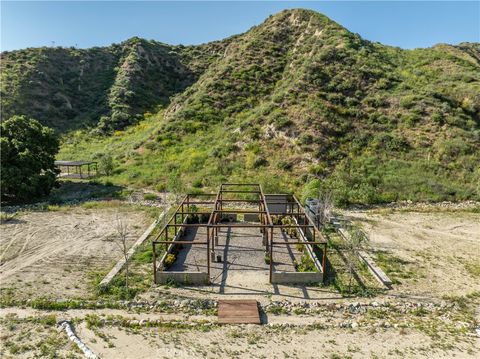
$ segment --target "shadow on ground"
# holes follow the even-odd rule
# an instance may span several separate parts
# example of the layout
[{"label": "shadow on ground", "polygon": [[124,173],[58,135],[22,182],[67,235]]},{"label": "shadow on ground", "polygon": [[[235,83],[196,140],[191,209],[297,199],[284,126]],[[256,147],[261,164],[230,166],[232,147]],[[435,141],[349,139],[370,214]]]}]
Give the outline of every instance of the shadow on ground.
[{"label": "shadow on ground", "polygon": [[45,197],[29,202],[2,202],[2,212],[11,213],[18,211],[19,207],[27,207],[31,210],[44,210],[47,205],[56,205],[79,204],[89,201],[115,199],[121,199],[124,187],[111,184],[104,184],[94,181],[75,181],[68,180],[64,181],[60,181],[58,187],[53,189],[49,196]]}]

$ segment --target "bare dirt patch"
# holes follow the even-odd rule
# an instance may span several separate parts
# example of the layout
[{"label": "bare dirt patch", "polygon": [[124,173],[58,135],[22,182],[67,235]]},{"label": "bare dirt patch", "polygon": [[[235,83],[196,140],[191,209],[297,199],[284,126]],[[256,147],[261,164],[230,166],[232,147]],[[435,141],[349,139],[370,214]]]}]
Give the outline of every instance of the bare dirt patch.
[{"label": "bare dirt patch", "polygon": [[358,211],[346,213],[354,221],[362,226],[369,236],[373,249],[380,252],[380,257],[384,254],[384,265],[395,269],[391,275],[398,280],[392,293],[401,293],[407,295],[417,295],[439,297],[446,295],[464,295],[480,289],[479,271],[480,265],[480,214],[465,212],[435,212],[431,213],[396,211]]},{"label": "bare dirt patch", "polygon": [[[464,343],[444,351],[437,347],[430,337],[416,330],[401,331],[397,329],[379,330],[370,331],[364,330],[331,329],[327,330],[297,327],[277,327],[246,325],[224,326],[211,329],[207,327],[200,331],[188,329],[127,329],[115,327],[104,327],[97,331],[97,335],[82,324],[78,330],[89,346],[103,358],[116,358],[120,355],[125,358],[328,358],[423,358],[433,355],[437,358],[474,358],[478,346]],[[105,339],[98,339],[98,331]]]},{"label": "bare dirt patch", "polygon": [[87,209],[79,207],[69,207],[65,210],[34,212],[17,215],[14,220],[0,225],[0,285],[3,291],[7,289],[14,291],[16,299],[46,295],[58,298],[77,296],[85,296],[93,272],[107,272],[122,255],[120,250],[112,239],[116,236],[115,225],[117,217],[129,224],[128,240],[131,245],[144,231],[151,221],[142,211],[135,211],[126,206],[119,206],[115,208],[101,208]]}]

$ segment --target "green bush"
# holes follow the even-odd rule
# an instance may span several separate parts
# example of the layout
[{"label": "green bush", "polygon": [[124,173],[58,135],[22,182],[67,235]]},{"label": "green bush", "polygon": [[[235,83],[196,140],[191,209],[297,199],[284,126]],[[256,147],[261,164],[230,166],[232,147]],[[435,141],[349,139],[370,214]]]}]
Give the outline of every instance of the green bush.
[{"label": "green bush", "polygon": [[292,169],[292,163],[291,163],[287,161],[281,160],[283,161],[279,161],[277,165],[277,168],[287,171]]},{"label": "green bush", "polygon": [[30,119],[24,116],[14,116],[1,123],[1,135],[0,139],[1,151],[1,192],[2,200],[11,199],[25,201],[48,195],[55,184],[58,171],[54,163],[56,154],[59,148],[59,142],[57,137],[51,129],[42,125],[34,119]]},{"label": "green bush", "polygon": [[144,200],[148,200],[153,201],[158,199],[157,195],[156,195],[152,193],[144,193],[143,196]]},{"label": "green bush", "polygon": [[258,156],[254,158],[253,165],[252,163],[253,168],[257,168],[268,165],[268,162],[266,158],[262,156]]},{"label": "green bush", "polygon": [[99,163],[99,172],[103,174],[103,175],[110,176],[113,172],[114,168],[114,164],[112,156],[109,154],[104,154],[100,156]]}]

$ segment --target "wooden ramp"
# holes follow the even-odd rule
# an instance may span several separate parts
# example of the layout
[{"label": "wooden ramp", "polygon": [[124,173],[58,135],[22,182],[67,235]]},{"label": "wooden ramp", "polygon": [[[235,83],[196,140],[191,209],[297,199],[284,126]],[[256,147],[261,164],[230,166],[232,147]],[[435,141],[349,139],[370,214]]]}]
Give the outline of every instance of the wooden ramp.
[{"label": "wooden ramp", "polygon": [[256,300],[218,300],[218,315],[219,323],[224,324],[261,324],[259,312],[257,302]]}]

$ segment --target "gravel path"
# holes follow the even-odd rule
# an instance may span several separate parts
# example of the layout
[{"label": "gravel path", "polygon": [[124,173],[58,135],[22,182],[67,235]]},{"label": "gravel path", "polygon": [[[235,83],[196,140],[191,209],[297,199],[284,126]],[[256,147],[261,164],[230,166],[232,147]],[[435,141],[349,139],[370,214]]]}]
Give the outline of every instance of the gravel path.
[{"label": "gravel path", "polygon": [[[211,274],[212,282],[221,286],[251,286],[255,287],[257,282],[268,281],[269,265],[265,263],[265,248],[262,244],[262,235],[258,228],[222,228],[219,234],[219,241],[214,252],[222,258],[222,262],[211,262]],[[174,265],[169,269],[172,271],[207,271],[207,260],[206,245],[188,245],[181,250]],[[295,271],[293,260],[300,260],[300,254],[293,245],[275,245],[273,253],[275,271]],[[182,239],[186,241],[206,242],[206,228],[195,229],[191,228]],[[277,228],[274,232],[274,241],[288,241],[287,237]]]}]

